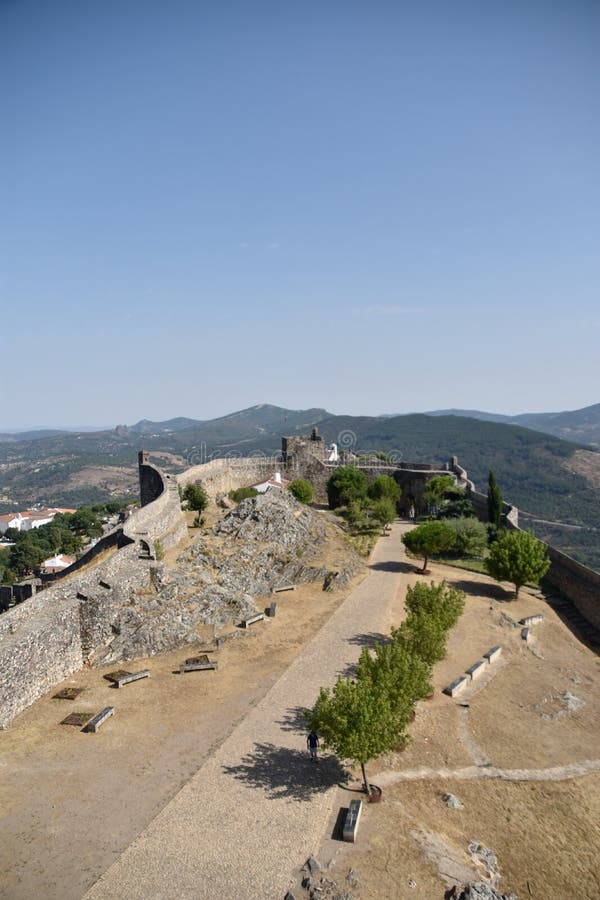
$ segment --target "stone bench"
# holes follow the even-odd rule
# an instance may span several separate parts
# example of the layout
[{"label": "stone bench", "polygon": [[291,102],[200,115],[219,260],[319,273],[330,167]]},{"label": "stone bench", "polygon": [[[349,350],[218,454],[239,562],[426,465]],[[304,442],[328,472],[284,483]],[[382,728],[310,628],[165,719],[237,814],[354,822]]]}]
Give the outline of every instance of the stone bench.
[{"label": "stone bench", "polygon": [[524,626],[529,626],[533,625],[538,624],[544,620],[543,614],[537,614],[528,616],[521,619],[519,623]]},{"label": "stone bench", "polygon": [[277,593],[289,591],[294,591],[296,587],[295,585],[286,585],[288,586],[276,587],[278,588],[273,588],[272,593]]},{"label": "stone bench", "polygon": [[267,617],[272,618],[274,618],[276,615],[277,604],[273,602],[270,606],[265,609],[265,613]]},{"label": "stone bench", "polygon": [[218,662],[214,660],[210,660],[206,662],[184,663],[180,664],[179,670],[181,674],[192,671],[214,670],[218,670]]},{"label": "stone bench", "polygon": [[114,715],[114,707],[108,706],[103,709],[92,718],[84,727],[83,731],[87,732],[96,733],[101,726],[105,723],[107,719]]},{"label": "stone bench", "polygon": [[354,799],[350,801],[343,828],[343,840],[347,842],[355,842],[361,815],[363,803],[361,800]]},{"label": "stone bench", "polygon": [[246,619],[241,621],[241,627],[248,628],[250,625],[262,620],[265,618],[264,613],[259,613]]},{"label": "stone bench", "polygon": [[471,680],[474,680],[482,675],[485,671],[487,667],[485,661],[479,660],[467,669],[466,670],[466,674],[470,676]]},{"label": "stone bench", "polygon": [[528,627],[523,627],[521,631],[521,637],[523,641],[527,644],[529,644],[531,639],[531,635],[530,630]]},{"label": "stone bench", "polygon": [[120,688],[126,684],[140,680],[149,677],[151,673],[149,669],[145,669],[122,676],[118,678],[114,682],[117,688]]},{"label": "stone bench", "polygon": [[495,646],[482,655],[487,660],[488,664],[490,664],[497,660],[500,657],[502,650],[501,646]]},{"label": "stone bench", "polygon": [[444,687],[443,693],[447,694],[448,696],[453,697],[464,690],[469,682],[469,679],[463,675],[456,679],[449,685],[445,689]]}]

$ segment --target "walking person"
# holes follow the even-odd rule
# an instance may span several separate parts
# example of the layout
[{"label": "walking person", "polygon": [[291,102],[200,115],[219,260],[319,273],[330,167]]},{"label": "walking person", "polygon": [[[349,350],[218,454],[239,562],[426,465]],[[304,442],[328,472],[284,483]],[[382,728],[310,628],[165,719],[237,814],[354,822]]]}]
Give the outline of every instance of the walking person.
[{"label": "walking person", "polygon": [[318,756],[317,756],[319,744],[319,738],[317,734],[312,730],[307,737],[307,749],[309,750],[311,762],[312,761],[318,762]]}]

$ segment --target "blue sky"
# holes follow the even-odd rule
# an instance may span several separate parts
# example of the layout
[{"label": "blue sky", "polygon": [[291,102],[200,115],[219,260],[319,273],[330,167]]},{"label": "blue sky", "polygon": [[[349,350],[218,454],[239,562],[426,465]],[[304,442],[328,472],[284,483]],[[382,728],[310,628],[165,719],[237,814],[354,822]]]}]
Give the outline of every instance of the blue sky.
[{"label": "blue sky", "polygon": [[261,402],[363,415],[459,407],[511,413],[576,408],[600,401],[599,204],[600,5],[594,0],[471,2],[204,2],[0,0],[0,291],[4,380],[0,426],[134,422],[139,418],[212,417]]}]

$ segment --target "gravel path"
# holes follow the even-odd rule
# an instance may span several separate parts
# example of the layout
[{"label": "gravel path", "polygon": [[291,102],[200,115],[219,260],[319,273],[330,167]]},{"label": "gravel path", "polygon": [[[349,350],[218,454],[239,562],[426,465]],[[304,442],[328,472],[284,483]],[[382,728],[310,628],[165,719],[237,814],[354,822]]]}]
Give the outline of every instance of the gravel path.
[{"label": "gravel path", "polygon": [[400,782],[423,780],[446,779],[469,780],[499,780],[516,782],[539,781],[560,781],[573,779],[600,770],[600,760],[587,760],[567,765],[540,769],[507,769],[495,767],[490,765],[465,767],[453,769],[445,768],[438,769],[424,768],[378,774],[377,779],[379,785],[383,787]]},{"label": "gravel path", "polygon": [[403,546],[399,537],[410,526],[395,524],[390,537],[379,540],[371,561],[371,572],[353,592],[258,705],[243,720],[188,783],[84,896],[90,900],[173,898],[180,900],[225,897],[241,900],[280,900],[298,869],[319,846],[335,801],[337,783],[346,775],[334,756],[326,756],[316,765],[307,758],[302,710],[313,705],[321,685],[328,685],[355,663],[363,646],[390,632],[392,600],[406,582]]}]

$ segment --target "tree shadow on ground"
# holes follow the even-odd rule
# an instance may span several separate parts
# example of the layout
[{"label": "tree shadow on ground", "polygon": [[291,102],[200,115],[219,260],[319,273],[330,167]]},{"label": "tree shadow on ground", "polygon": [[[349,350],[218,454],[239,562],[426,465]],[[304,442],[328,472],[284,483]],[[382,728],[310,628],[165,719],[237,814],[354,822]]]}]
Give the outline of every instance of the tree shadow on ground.
[{"label": "tree shadow on ground", "polygon": [[495,584],[477,581],[472,581],[465,579],[456,579],[446,578],[447,583],[457,590],[461,590],[471,594],[475,594],[486,597],[501,602],[509,602],[514,600],[514,591],[508,591],[499,585]]},{"label": "tree shadow on ground", "polygon": [[250,787],[264,791],[269,799],[288,799],[307,802],[324,791],[335,785],[345,785],[350,776],[335,756],[322,756],[318,763],[312,762],[307,752],[274,745],[270,742],[254,745],[254,750],[243,758],[239,764],[234,766],[223,766],[224,773],[244,782]]},{"label": "tree shadow on ground", "polygon": [[348,640],[349,643],[357,646],[372,648],[378,643],[383,644],[391,642],[391,636],[375,632],[371,632],[369,633],[357,634],[352,636]]},{"label": "tree shadow on ground", "polygon": [[370,564],[369,569],[376,571],[382,571],[394,573],[410,573],[414,572],[416,567],[411,563],[393,560],[391,561],[387,561]]},{"label": "tree shadow on ground", "polygon": [[283,731],[306,734],[309,730],[307,720],[304,713],[310,711],[302,707],[292,707],[287,709],[284,717],[276,722]]}]

